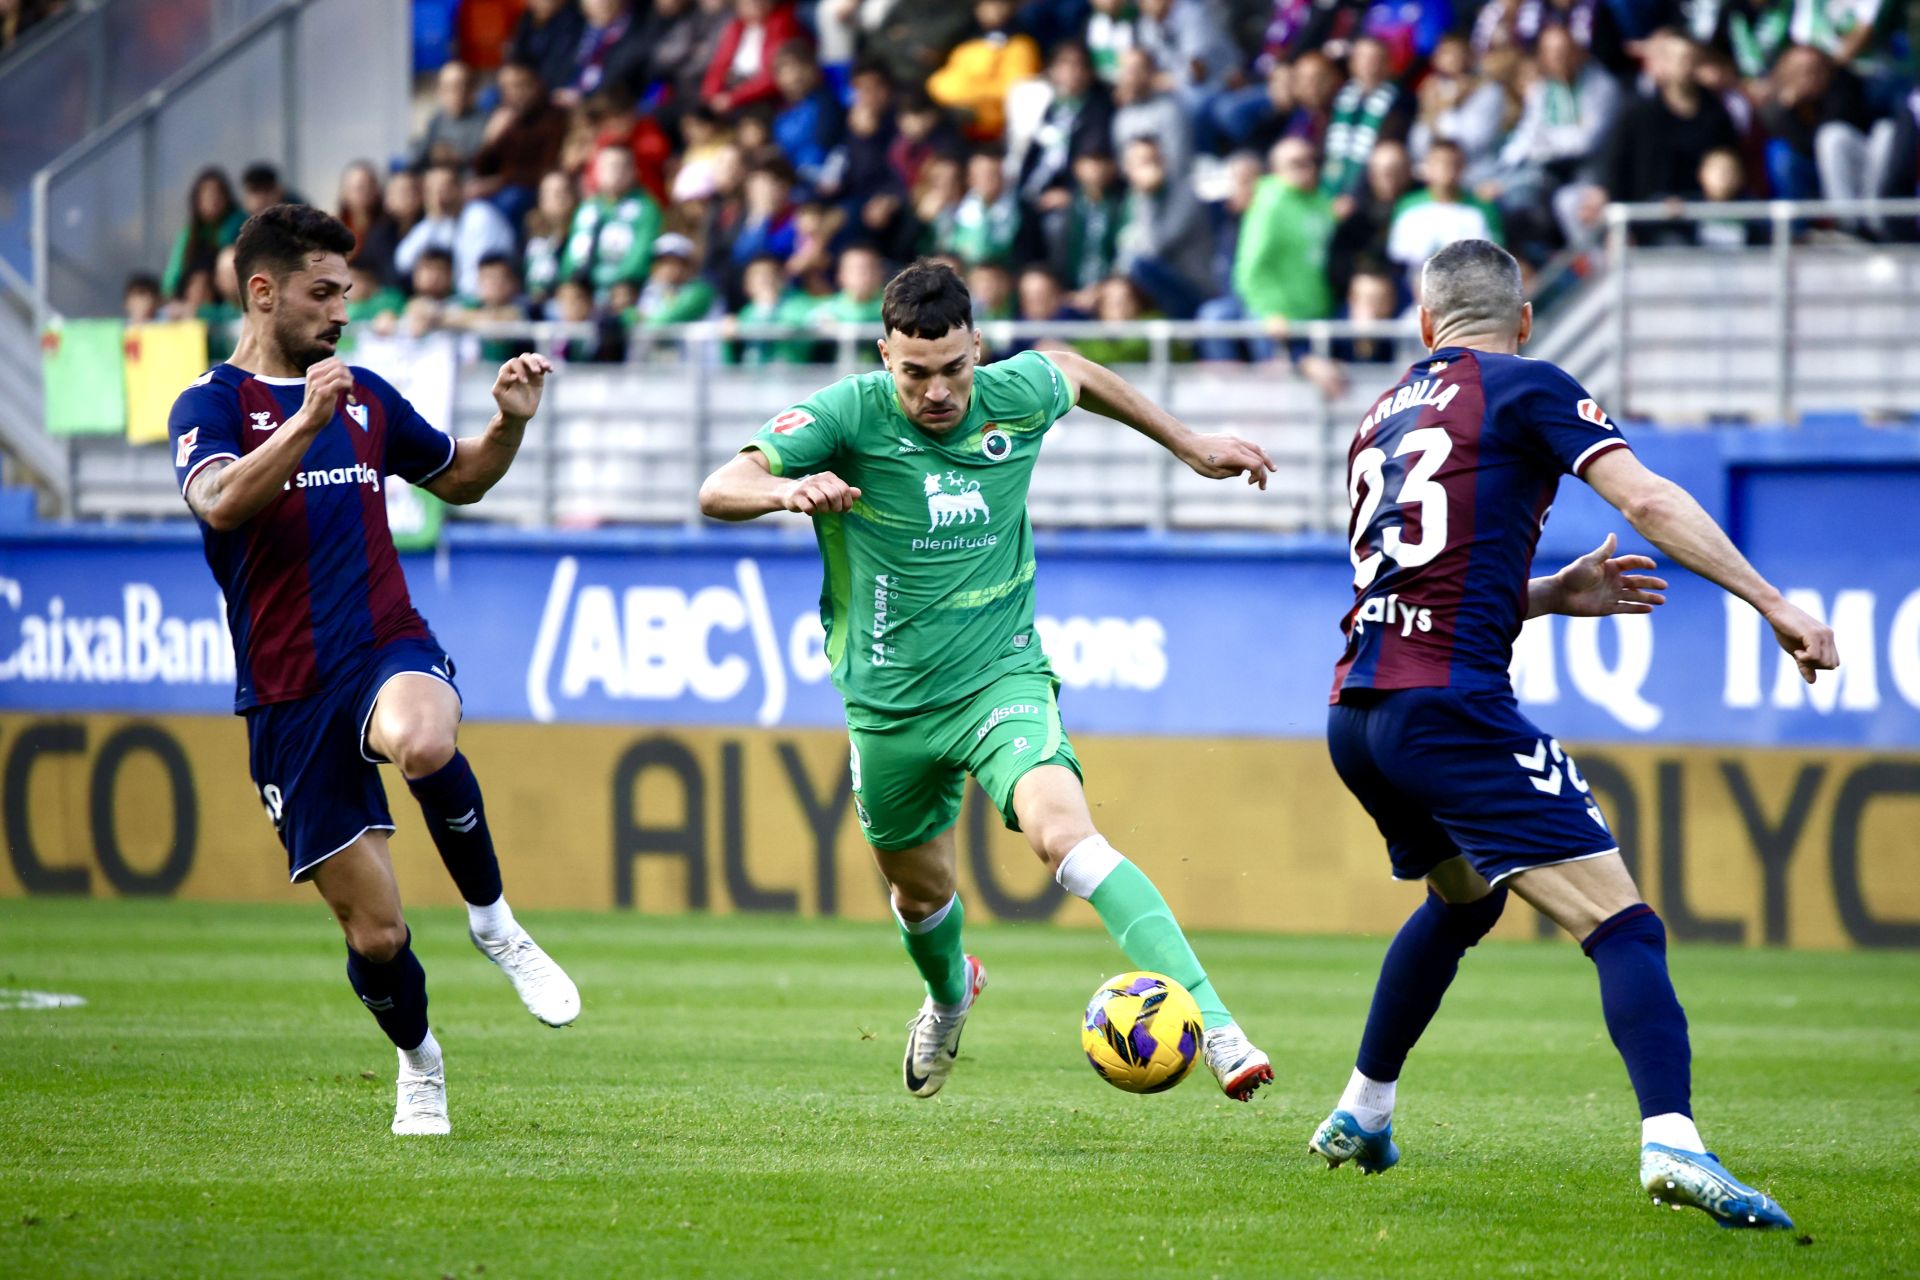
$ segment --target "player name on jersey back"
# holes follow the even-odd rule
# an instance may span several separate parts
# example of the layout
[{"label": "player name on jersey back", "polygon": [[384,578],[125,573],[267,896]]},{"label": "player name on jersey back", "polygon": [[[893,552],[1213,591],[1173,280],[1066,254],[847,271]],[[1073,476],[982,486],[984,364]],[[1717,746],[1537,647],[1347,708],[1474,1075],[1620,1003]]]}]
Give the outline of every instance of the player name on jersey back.
[{"label": "player name on jersey back", "polygon": [[1348,689],[1431,687],[1505,689],[1513,642],[1524,619],[1531,559],[1562,474],[1579,475],[1595,457],[1626,442],[1595,401],[1572,378],[1551,364],[1506,354],[1445,347],[1417,363],[1362,417],[1348,456],[1349,542],[1356,600],[1341,624],[1347,645],[1335,672],[1332,700]]}]

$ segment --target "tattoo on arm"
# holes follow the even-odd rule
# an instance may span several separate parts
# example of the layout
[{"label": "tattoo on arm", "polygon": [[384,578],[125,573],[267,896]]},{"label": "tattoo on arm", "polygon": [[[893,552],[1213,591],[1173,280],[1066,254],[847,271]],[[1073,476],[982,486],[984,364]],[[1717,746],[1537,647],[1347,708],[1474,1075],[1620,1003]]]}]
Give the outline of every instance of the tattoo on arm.
[{"label": "tattoo on arm", "polygon": [[219,502],[222,490],[222,474],[230,464],[225,461],[218,461],[209,464],[196,475],[188,487],[186,494],[186,501],[191,510],[202,520],[209,520],[209,514]]}]

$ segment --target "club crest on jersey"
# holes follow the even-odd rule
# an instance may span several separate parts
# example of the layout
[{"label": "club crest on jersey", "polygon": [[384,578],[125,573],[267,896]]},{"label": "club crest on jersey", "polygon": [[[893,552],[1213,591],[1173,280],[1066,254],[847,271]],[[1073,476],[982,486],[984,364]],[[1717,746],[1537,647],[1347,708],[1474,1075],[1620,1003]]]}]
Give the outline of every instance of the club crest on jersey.
[{"label": "club crest on jersey", "polygon": [[779,414],[768,423],[769,429],[776,434],[789,434],[812,423],[814,419],[810,413],[802,409],[794,408]]},{"label": "club crest on jersey", "polygon": [[1576,410],[1578,416],[1585,421],[1608,430],[1614,429],[1607,415],[1593,398],[1584,398],[1577,403]]},{"label": "club crest on jersey", "polygon": [[272,411],[255,411],[248,415],[252,419],[251,426],[253,430],[265,432],[274,430],[280,424],[274,421]]},{"label": "club crest on jersey", "polygon": [[353,397],[349,396],[345,408],[346,414],[364,431],[369,431],[369,414],[366,406],[357,402]]},{"label": "club crest on jersey", "polygon": [[977,519],[990,524],[990,510],[977,481],[965,480],[952,470],[944,474],[930,473],[925,476],[923,488],[928,504],[930,519],[929,531],[957,524],[971,524]]},{"label": "club crest on jersey", "polygon": [[990,462],[1004,461],[1013,451],[1013,443],[1010,436],[1005,432],[992,427],[991,423],[982,438],[981,451]]}]

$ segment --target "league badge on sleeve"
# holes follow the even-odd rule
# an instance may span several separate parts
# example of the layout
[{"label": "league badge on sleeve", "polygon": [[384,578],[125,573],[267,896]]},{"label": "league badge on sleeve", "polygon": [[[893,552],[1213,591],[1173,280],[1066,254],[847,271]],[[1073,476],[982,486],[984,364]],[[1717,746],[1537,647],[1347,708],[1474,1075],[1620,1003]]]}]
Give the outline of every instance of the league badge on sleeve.
[{"label": "league badge on sleeve", "polygon": [[792,408],[774,417],[767,426],[775,434],[789,434],[806,426],[814,421],[813,416],[802,408]]},{"label": "league badge on sleeve", "polygon": [[188,466],[193,450],[197,443],[198,431],[197,426],[182,433],[177,443],[175,464],[176,468]]},{"label": "league badge on sleeve", "polygon": [[1584,398],[1577,403],[1576,412],[1581,419],[1604,429],[1611,430],[1613,426],[1604,411],[1593,398]]}]

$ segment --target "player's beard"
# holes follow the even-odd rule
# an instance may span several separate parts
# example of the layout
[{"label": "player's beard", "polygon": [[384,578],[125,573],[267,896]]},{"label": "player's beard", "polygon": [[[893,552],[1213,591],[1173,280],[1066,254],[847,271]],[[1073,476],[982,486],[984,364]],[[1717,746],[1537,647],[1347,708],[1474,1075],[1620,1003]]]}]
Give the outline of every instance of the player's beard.
[{"label": "player's beard", "polygon": [[311,366],[335,355],[341,330],[330,327],[318,332],[311,328],[311,321],[300,321],[293,317],[282,315],[275,319],[275,338],[288,362],[304,374]]}]

